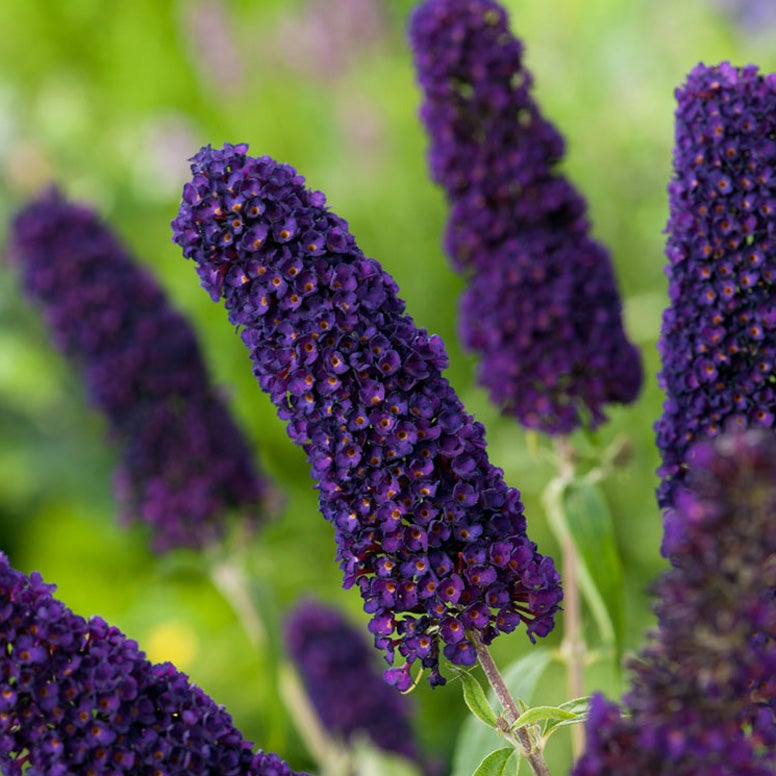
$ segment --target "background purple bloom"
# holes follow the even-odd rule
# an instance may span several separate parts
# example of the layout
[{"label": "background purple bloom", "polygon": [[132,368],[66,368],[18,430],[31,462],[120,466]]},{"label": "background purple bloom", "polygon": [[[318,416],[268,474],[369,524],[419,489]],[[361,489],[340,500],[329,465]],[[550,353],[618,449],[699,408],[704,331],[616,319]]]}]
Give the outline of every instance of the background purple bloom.
[{"label": "background purple bloom", "polygon": [[631,665],[633,682],[623,704],[630,716],[623,717],[619,708],[597,695],[587,725],[589,738],[587,752],[574,769],[574,776],[598,776],[602,774],[713,774],[768,774],[776,767],[776,695],[772,681],[776,667],[776,565],[776,440],[769,431],[751,430],[696,444],[691,453],[686,485],[678,490],[674,507],[666,511],[663,550],[673,566],[656,584],[658,630]]},{"label": "background purple bloom", "polygon": [[731,20],[735,22],[742,32],[752,35],[762,34],[766,35],[771,34],[776,23],[776,6],[769,0],[714,0],[714,4],[720,8]]},{"label": "background purple bloom", "polygon": [[468,277],[469,286],[461,300],[460,332],[465,345],[481,357],[478,379],[503,412],[514,415],[523,425],[550,433],[567,433],[588,421],[594,426],[606,419],[602,407],[609,402],[632,403],[642,383],[640,355],[624,335],[620,303],[610,258],[602,246],[590,238],[585,203],[573,186],[554,169],[564,154],[563,140],[551,124],[543,119],[530,94],[532,78],[523,65],[522,44],[509,33],[506,11],[493,0],[428,0],[420,4],[411,18],[410,34],[418,80],[425,95],[420,114],[430,136],[429,160],[432,177],[445,190],[451,207],[445,246],[455,266]]},{"label": "background purple bloom", "polygon": [[419,763],[419,754],[411,724],[409,698],[398,695],[385,683],[376,665],[377,654],[359,631],[335,609],[308,598],[296,605],[287,618],[284,631],[286,648],[299,673],[308,696],[325,729],[335,738],[348,743],[355,737],[367,736],[375,745]]},{"label": "background purple bloom", "polygon": [[4,554],[0,553],[0,765],[5,776],[64,776],[71,773],[112,774],[222,774],[266,776],[293,776],[293,771],[273,753],[253,752],[251,743],[244,740],[227,713],[169,663],[154,665],[147,661],[135,642],[97,617],[85,621],[52,596],[54,586],[45,584],[36,571],[28,577],[12,568]]},{"label": "background purple bloom", "polygon": [[139,519],[152,527],[154,549],[161,551],[180,546],[201,547],[219,539],[226,526],[226,512],[234,508],[253,523],[259,518],[267,486],[253,469],[249,448],[211,385],[192,327],[181,314],[173,309],[162,290],[145,270],[133,263],[108,226],[89,208],[67,202],[60,193],[52,189],[24,207],[13,220],[8,254],[20,266],[25,292],[41,310],[57,347],[82,370],[91,399],[107,417],[112,435],[121,447],[122,457],[116,473],[116,492],[125,519]]},{"label": "background purple bloom", "polygon": [[659,349],[663,360],[659,379],[666,395],[662,418],[656,424],[657,444],[662,456],[658,497],[661,507],[669,506],[686,472],[688,448],[695,440],[719,434],[727,426],[773,425],[775,410],[773,380],[776,321],[774,238],[776,203],[776,140],[776,76],[761,76],[753,65],[739,70],[726,63],[716,66],[697,65],[677,94],[674,176],[669,186],[670,208],[667,248],[670,307],[664,313]]},{"label": "background purple bloom", "polygon": [[439,649],[456,664],[471,665],[477,657],[465,631],[477,632],[486,643],[524,622],[531,637],[550,632],[562,593],[551,559],[538,554],[528,538],[518,491],[505,485],[502,472],[487,461],[483,426],[473,420],[441,373],[448,361],[441,340],[416,327],[397,295],[397,286],[376,261],[363,256],[343,220],[326,209],[324,194],[304,188],[304,179],[292,168],[265,157],[247,157],[247,145],[226,145],[219,151],[206,146],[193,158],[191,183],[185,184],[180,212],[173,223],[174,239],[195,262],[203,285],[215,300],[223,296],[232,324],[240,326],[261,388],[269,394],[294,441],[305,449],[319,492],[320,510],[336,529],[337,554],[346,587],[357,585],[372,617],[370,630],[392,664],[397,650],[406,663],[388,670],[387,678],[404,690],[411,684],[410,667],[416,659],[431,670],[431,684],[440,684]]},{"label": "background purple bloom", "polygon": [[[268,62],[282,63],[302,74],[331,84],[344,76],[368,52],[380,47],[386,33],[390,29],[381,0],[306,0],[296,8],[288,6],[286,12],[279,17],[276,29],[268,42]],[[296,45],[290,46],[286,43],[292,37]]]}]

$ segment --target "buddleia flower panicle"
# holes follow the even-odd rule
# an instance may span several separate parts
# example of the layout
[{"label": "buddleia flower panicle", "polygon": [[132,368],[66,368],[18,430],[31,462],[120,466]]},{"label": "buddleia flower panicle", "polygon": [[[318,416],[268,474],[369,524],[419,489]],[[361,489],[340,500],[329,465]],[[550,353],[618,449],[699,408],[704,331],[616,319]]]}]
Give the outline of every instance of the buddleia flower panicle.
[{"label": "buddleia flower panicle", "polygon": [[433,180],[445,190],[450,207],[444,247],[456,268],[465,275],[469,283],[460,303],[460,333],[465,346],[480,357],[478,378],[494,403],[525,426],[551,434],[565,434],[588,422],[593,427],[605,421],[604,406],[609,403],[630,403],[637,397],[642,381],[641,355],[624,334],[621,306],[610,257],[603,246],[591,238],[585,202],[573,185],[555,169],[564,154],[564,142],[555,128],[542,117],[531,95],[532,77],[523,64],[523,45],[509,31],[506,11],[493,0],[425,0],[412,14],[409,33],[417,77],[424,96],[420,114],[429,136],[429,162]]},{"label": "buddleia flower panicle", "polygon": [[292,439],[305,449],[319,492],[320,510],[335,527],[338,559],[346,587],[358,586],[372,619],[369,628],[392,666],[385,676],[403,690],[411,685],[410,667],[416,660],[429,669],[432,686],[445,682],[439,671],[440,647],[451,662],[466,666],[476,662],[475,648],[467,633],[477,633],[485,643],[524,622],[531,639],[551,631],[562,594],[552,560],[539,554],[528,536],[519,492],[505,484],[502,471],[488,461],[483,427],[468,414],[442,373],[448,362],[442,341],[415,326],[392,278],[358,248],[346,222],[327,209],[324,194],[307,189],[295,170],[268,157],[251,158],[246,145],[225,145],[221,150],[204,147],[192,160],[193,179],[185,185],[180,213],[173,222],[174,239],[195,262],[202,284],[215,300],[221,296],[251,355],[255,377],[276,405]]},{"label": "buddleia flower panicle", "polygon": [[715,436],[728,427],[773,426],[776,406],[774,367],[776,324],[776,269],[774,233],[776,226],[776,75],[762,76],[754,66],[739,68],[724,63],[714,66],[699,64],[676,92],[674,171],[669,187],[670,211],[666,249],[670,305],[664,312],[659,347],[663,366],[658,378],[666,396],[662,416],[656,425],[657,445],[662,455],[658,501],[662,507],[669,507],[687,469],[687,452],[696,440]]},{"label": "buddleia flower panicle", "polygon": [[384,750],[396,753],[414,762],[421,762],[412,727],[410,699],[395,693],[384,681],[376,665],[377,652],[365,639],[361,631],[347,621],[337,609],[310,598],[300,601],[289,614],[284,625],[284,640],[287,651],[297,670],[308,697],[324,728],[334,739],[350,744],[360,737],[368,737],[372,744]]},{"label": "buddleia flower panicle", "polygon": [[677,488],[674,506],[666,511],[663,550],[673,567],[660,578],[655,587],[658,630],[631,665],[632,685],[624,700],[625,716],[616,705],[596,695],[587,724],[589,738],[586,752],[573,771],[573,776],[668,774],[672,776],[732,776],[773,774],[776,766],[776,563],[776,438],[767,430],[751,429],[696,443],[689,454],[689,470],[684,483]]},{"label": "buddleia flower panicle", "polygon": [[293,770],[275,754],[252,750],[252,744],[244,739],[227,713],[170,663],[151,664],[135,642],[97,616],[85,621],[52,596],[56,586],[44,583],[39,573],[33,572],[29,577],[11,567],[6,556],[0,552],[0,767],[6,776],[65,776],[69,774],[175,776],[215,776],[294,776]]},{"label": "buddleia flower panicle", "polygon": [[264,513],[263,503],[271,489],[254,469],[249,448],[211,383],[192,327],[172,306],[152,276],[133,261],[107,224],[91,208],[69,202],[54,188],[27,204],[12,221],[9,254],[21,270],[23,289],[45,318],[56,346],[81,370],[93,403],[106,415],[112,436],[122,451],[114,487],[125,521],[138,519],[151,526],[154,549],[160,552],[182,546],[201,548],[220,539],[226,527],[226,510],[238,510],[248,524],[255,524]]}]

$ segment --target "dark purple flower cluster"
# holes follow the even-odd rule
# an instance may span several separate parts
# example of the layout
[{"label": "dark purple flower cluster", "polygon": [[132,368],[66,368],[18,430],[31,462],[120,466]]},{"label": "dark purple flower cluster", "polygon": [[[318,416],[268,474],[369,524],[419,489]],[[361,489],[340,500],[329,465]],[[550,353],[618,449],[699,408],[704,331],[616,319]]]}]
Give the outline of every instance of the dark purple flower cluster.
[{"label": "dark purple flower cluster", "polygon": [[107,417],[112,434],[124,450],[116,476],[116,491],[126,519],[139,519],[152,526],[154,548],[161,552],[177,546],[202,547],[220,538],[226,525],[226,509],[240,509],[243,517],[255,522],[268,487],[253,470],[249,448],[212,387],[191,325],[172,307],[153,277],[132,261],[114,235],[91,209],[67,202],[55,189],[27,205],[16,217],[12,225],[9,255],[21,266],[25,292],[40,307],[57,346],[82,369],[92,400]]},{"label": "dark purple flower cluster", "polygon": [[624,334],[620,300],[607,250],[590,238],[584,200],[566,178],[553,171],[565,149],[557,130],[542,117],[530,94],[532,78],[524,66],[522,44],[509,33],[506,11],[494,0],[425,0],[413,14],[409,30],[417,75],[425,96],[420,115],[430,135],[429,160],[433,179],[444,188],[451,206],[445,244],[455,266],[469,277],[470,284],[461,301],[460,333],[466,346],[480,355],[479,380],[502,411],[515,416],[523,425],[553,434],[566,433],[587,422],[594,426],[605,420],[603,405],[612,402],[629,403],[637,397],[642,381],[641,356]]},{"label": "dark purple flower cluster", "polygon": [[0,764],[4,776],[62,776],[75,773],[111,776],[126,773],[135,776],[220,775],[293,776],[293,771],[273,753],[255,752],[234,726],[230,716],[169,663],[155,665],[146,660],[136,643],[99,618],[84,620],[51,595],[55,586],[44,583],[37,571],[28,577],[12,568],[5,555],[0,552]]},{"label": "dark purple flower cluster", "polygon": [[773,426],[776,407],[774,372],[776,321],[776,263],[774,259],[776,221],[776,75],[761,76],[754,65],[739,69],[726,63],[716,66],[697,65],[677,94],[674,176],[669,186],[670,208],[667,248],[670,307],[665,311],[659,348],[663,360],[659,381],[667,396],[661,419],[656,423],[657,444],[662,456],[658,499],[661,506],[669,507],[687,469],[687,453],[693,441],[718,434],[727,427]]},{"label": "dark purple flower cluster", "polygon": [[366,736],[376,746],[419,763],[420,758],[411,725],[409,699],[394,692],[384,681],[375,664],[376,653],[363,637],[361,631],[352,626],[337,609],[309,599],[301,602],[292,610],[285,623],[285,641],[288,652],[299,673],[308,696],[325,729],[334,737],[348,743],[356,736]]},{"label": "dark purple flower cluster", "polygon": [[448,362],[441,340],[416,327],[397,294],[397,286],[374,259],[365,258],[343,220],[326,209],[324,194],[309,190],[294,169],[271,159],[247,157],[247,145],[225,145],[221,151],[205,147],[192,159],[193,180],[185,185],[180,212],[173,223],[174,239],[196,263],[202,283],[214,299],[224,298],[231,322],[241,328],[259,384],[275,403],[292,439],[304,448],[318,486],[321,512],[334,526],[345,587],[358,585],[372,619],[369,628],[393,665],[396,649],[407,662],[386,671],[387,679],[404,690],[411,685],[410,666],[416,660],[431,670],[430,683],[440,685],[439,650],[456,665],[475,663],[475,649],[466,632],[478,633],[485,643],[524,622],[531,638],[549,633],[562,595],[552,558],[541,556],[528,538],[519,492],[505,484],[502,471],[488,462],[483,426],[472,419],[441,372]]},{"label": "dark purple flower cluster", "polygon": [[696,444],[691,451],[686,482],[677,492],[674,506],[666,512],[663,550],[673,566],[656,584],[658,630],[631,666],[633,679],[630,693],[623,699],[630,716],[623,716],[619,708],[599,696],[594,699],[587,727],[589,738],[587,751],[574,770],[573,776],[649,774],[732,776],[773,774],[776,767],[776,614],[776,440],[769,431],[750,429]]}]

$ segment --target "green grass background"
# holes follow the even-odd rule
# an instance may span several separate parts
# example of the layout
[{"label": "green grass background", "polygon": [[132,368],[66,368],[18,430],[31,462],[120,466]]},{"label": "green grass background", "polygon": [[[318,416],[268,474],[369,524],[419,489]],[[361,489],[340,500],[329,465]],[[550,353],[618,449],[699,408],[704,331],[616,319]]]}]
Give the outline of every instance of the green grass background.
[{"label": "green grass background", "polygon": [[[524,495],[531,535],[545,553],[557,553],[538,499],[553,470],[545,457],[531,454],[518,424],[499,416],[473,381],[475,360],[461,351],[456,334],[456,304],[462,286],[440,249],[446,203],[426,175],[425,138],[416,116],[419,102],[404,32],[411,1],[383,1],[379,36],[354,31],[332,73],[309,65],[310,46],[301,32],[307,4],[288,0],[136,0],[124,4],[97,0],[0,0],[0,239],[15,208],[49,180],[99,208],[139,260],[148,265],[198,330],[214,380],[224,386],[261,464],[286,494],[283,514],[258,535],[251,550],[252,566],[278,616],[308,590],[343,608],[357,624],[366,622],[357,591],[341,591],[331,529],[319,515],[306,464],[251,375],[247,352],[169,238],[188,159],[203,143],[250,142],[251,151],[291,163],[328,197],[331,208],[348,220],[361,248],[394,275],[415,321],[444,337],[450,357],[449,377],[468,407],[487,427],[490,457]],[[776,69],[776,30],[741,31],[708,0],[508,0],[513,30],[525,43],[537,101],[569,141],[565,170],[588,198],[595,235],[611,248],[625,302],[628,331],[644,352],[647,380],[640,401],[628,408],[615,408],[600,435],[605,442],[625,433],[633,441],[633,461],[607,488],[626,574],[627,648],[636,648],[652,621],[646,587],[659,569],[660,516],[654,500],[656,457],[652,427],[661,410],[656,343],[666,299],[663,250],[673,135],[673,91],[697,62],[757,63],[766,71]],[[159,560],[147,551],[144,530],[116,526],[109,482],[116,454],[105,443],[103,419],[87,405],[78,377],[50,346],[45,328],[21,295],[15,272],[0,260],[0,545],[18,568],[59,584],[59,596],[82,615],[100,614],[137,640],[155,660],[172,659],[232,714],[246,737],[285,756],[297,769],[314,767],[277,698],[271,681],[273,654],[253,650],[232,613],[209,582],[201,559],[183,554]],[[428,754],[446,760],[466,712],[456,684],[432,692],[422,682],[415,694],[418,733]],[[223,14],[230,37],[207,57],[190,32],[190,20],[214,6]],[[531,649],[523,634],[497,639],[493,651],[504,666]],[[563,673],[553,668],[538,688],[536,703],[565,700]],[[590,673],[589,689],[621,692],[611,665]],[[567,743],[559,735],[548,756],[556,774],[568,771]],[[330,15],[337,16],[338,0],[326,0]],[[220,40],[212,27],[206,39]]]}]

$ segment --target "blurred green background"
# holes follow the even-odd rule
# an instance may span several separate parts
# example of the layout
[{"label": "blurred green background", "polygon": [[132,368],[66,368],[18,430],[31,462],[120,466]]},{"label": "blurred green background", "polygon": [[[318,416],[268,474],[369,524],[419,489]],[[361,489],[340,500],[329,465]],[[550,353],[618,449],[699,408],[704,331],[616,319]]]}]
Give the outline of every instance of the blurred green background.
[{"label": "blurred green background", "polygon": [[[294,165],[349,223],[362,249],[395,276],[415,321],[445,338],[450,358],[449,377],[468,407],[488,428],[490,457],[524,495],[531,536],[545,553],[557,553],[538,499],[553,470],[546,455],[531,452],[522,429],[497,414],[473,382],[475,360],[461,351],[456,335],[456,304],[462,286],[439,248],[446,210],[442,195],[427,179],[424,135],[416,117],[419,103],[404,32],[410,0],[135,0],[121,4],[96,0],[0,0],[0,240],[13,210],[48,181],[56,181],[73,197],[91,202],[112,222],[131,251],[152,270],[199,331],[214,379],[228,391],[234,412],[255,444],[256,459],[286,493],[285,511],[256,537],[250,560],[264,595],[277,615],[310,590],[345,610],[355,622],[366,622],[357,591],[341,591],[331,529],[320,516],[302,451],[294,447],[251,374],[247,353],[169,237],[189,157],[205,143],[249,142],[253,154],[268,154]],[[671,164],[673,91],[697,62],[757,63],[765,71],[776,70],[776,27],[739,25],[712,0],[507,0],[514,32],[524,40],[538,103],[569,141],[565,170],[588,198],[595,235],[611,248],[623,293],[629,334],[643,349],[648,379],[641,399],[629,409],[615,409],[600,435],[603,443],[625,433],[633,443],[633,461],[607,488],[627,577],[627,648],[636,648],[652,621],[646,587],[659,569],[660,516],[654,501],[656,457],[652,427],[661,410],[655,345],[666,300],[662,255]],[[270,650],[257,654],[208,577],[201,559],[180,554],[159,560],[149,553],[143,529],[116,526],[110,486],[115,453],[105,444],[103,419],[87,405],[79,378],[55,352],[37,315],[23,300],[15,273],[0,260],[0,545],[16,567],[59,584],[59,596],[81,615],[100,614],[139,642],[154,661],[170,659],[231,712],[246,737],[285,756],[297,769],[314,767],[274,693]],[[445,764],[465,712],[456,684],[431,692],[423,682],[414,694],[419,737],[426,752]],[[566,699],[563,672],[552,668],[533,700],[548,704]],[[503,666],[531,648],[522,633],[498,639],[493,650]],[[591,672],[588,689],[621,690],[611,665]],[[568,770],[567,743],[559,740],[548,757],[558,774]]]}]

